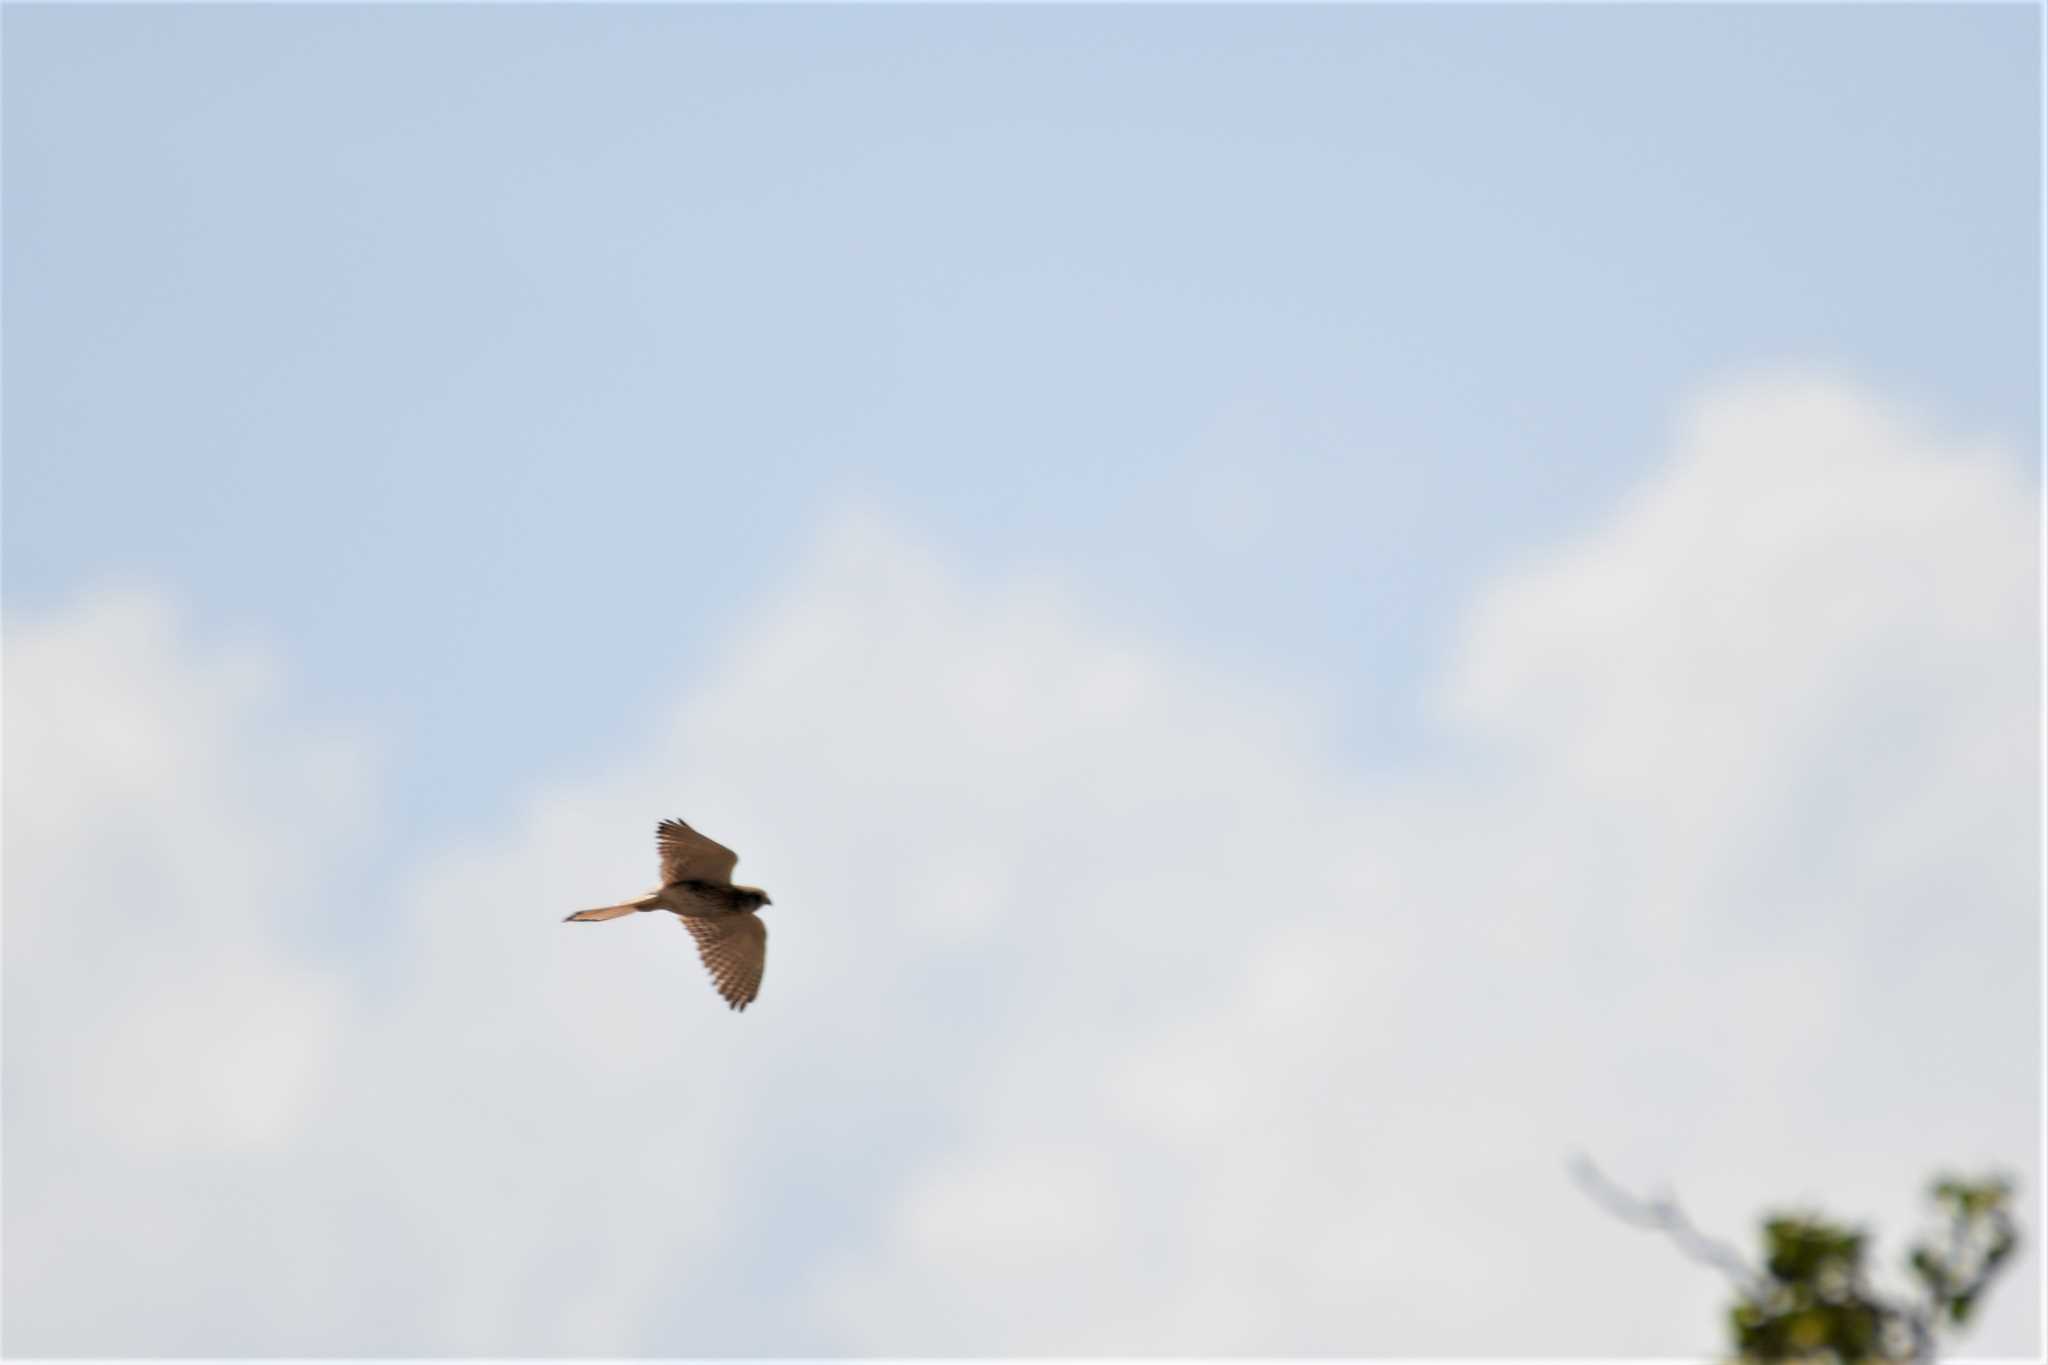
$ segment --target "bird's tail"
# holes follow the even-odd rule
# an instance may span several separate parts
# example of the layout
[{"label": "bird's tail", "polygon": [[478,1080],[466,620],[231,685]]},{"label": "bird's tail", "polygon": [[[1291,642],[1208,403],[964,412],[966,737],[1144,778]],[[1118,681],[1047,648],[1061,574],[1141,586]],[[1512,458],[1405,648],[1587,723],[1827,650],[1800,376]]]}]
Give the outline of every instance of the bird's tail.
[{"label": "bird's tail", "polygon": [[634,912],[651,908],[658,902],[656,897],[649,896],[626,902],[584,910],[567,916],[564,922],[599,922],[614,919]]}]

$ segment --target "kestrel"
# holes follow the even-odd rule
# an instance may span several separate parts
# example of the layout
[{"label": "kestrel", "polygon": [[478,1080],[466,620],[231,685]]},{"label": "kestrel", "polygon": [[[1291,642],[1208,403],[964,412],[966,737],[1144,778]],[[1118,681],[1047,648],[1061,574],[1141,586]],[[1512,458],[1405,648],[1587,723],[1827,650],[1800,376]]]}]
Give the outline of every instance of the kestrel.
[{"label": "kestrel", "polygon": [[772,902],[764,890],[730,882],[738,855],[677,820],[662,820],[656,829],[662,886],[638,899],[567,915],[565,922],[599,922],[640,911],[669,910],[691,934],[718,991],[733,1010],[742,1010],[757,998],[764,969],[766,928],[756,912]]}]

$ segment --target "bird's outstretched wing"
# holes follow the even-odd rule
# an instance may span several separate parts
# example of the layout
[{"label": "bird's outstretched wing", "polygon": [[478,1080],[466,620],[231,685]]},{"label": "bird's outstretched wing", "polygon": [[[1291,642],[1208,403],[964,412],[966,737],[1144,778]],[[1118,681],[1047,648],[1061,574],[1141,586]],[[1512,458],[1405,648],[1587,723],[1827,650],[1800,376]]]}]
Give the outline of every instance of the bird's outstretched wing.
[{"label": "bird's outstretched wing", "polygon": [[707,918],[677,916],[695,939],[702,961],[711,974],[716,989],[733,1010],[742,1010],[758,996],[765,965],[766,926],[759,917],[747,912]]},{"label": "bird's outstretched wing", "polygon": [[657,843],[660,856],[662,884],[669,885],[684,881],[700,881],[728,885],[738,857],[732,851],[698,833],[681,820],[662,820],[657,829]]}]

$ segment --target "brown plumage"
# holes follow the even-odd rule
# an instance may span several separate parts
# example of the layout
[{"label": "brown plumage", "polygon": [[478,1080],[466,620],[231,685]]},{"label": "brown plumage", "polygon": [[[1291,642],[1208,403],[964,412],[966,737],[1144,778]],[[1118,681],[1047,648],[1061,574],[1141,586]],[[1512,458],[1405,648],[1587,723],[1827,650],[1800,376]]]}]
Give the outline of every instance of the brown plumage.
[{"label": "brown plumage", "polygon": [[764,890],[730,882],[738,855],[677,820],[662,820],[656,831],[663,885],[639,898],[568,915],[567,922],[601,922],[639,911],[668,910],[689,930],[718,992],[734,1010],[742,1010],[757,998],[765,964],[766,929],[757,911],[772,902]]}]

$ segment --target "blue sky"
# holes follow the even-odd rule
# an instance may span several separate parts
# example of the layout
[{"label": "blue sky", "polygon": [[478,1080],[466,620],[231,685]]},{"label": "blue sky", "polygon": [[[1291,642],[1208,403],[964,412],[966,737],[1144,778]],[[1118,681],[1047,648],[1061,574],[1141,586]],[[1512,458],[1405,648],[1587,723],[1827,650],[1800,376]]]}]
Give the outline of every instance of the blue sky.
[{"label": "blue sky", "polygon": [[[1396,749],[1450,602],[1519,547],[1583,521],[1637,469],[1678,399],[1704,376],[1790,359],[1835,362],[1970,429],[2022,435],[2034,417],[2033,50],[2013,9],[1766,10],[1700,10],[710,11],[14,13],[7,160],[10,355],[9,596],[33,604],[123,572],[186,585],[210,624],[287,644],[334,715],[373,724],[436,775],[434,803],[489,813],[499,791],[632,736],[638,714],[704,655],[843,497],[874,496],[978,564],[1058,560],[1097,580],[1108,603],[1221,656],[1254,650],[1284,672],[1340,676],[1357,743]],[[1203,457],[1258,462],[1295,534],[1275,554],[1221,554],[1166,516]],[[575,660],[637,660],[595,681]]]},{"label": "blue sky", "polygon": [[[1129,1194],[1107,1117],[1009,1150],[1001,1094],[1079,1106],[1036,1012],[1094,979],[1075,941],[1042,962],[1009,937],[1080,802],[1141,862],[1295,827],[1454,852],[1302,873],[1304,885],[1400,887],[1444,912],[1384,923],[1410,1016],[1324,1019],[1317,1031],[1435,1028],[1443,962],[1462,945],[1515,981],[1518,953],[1580,976],[1523,1003],[1552,1022],[1594,997],[1656,1010],[1681,948],[1702,991],[1846,961],[1800,1025],[1843,1041],[1737,1116],[1825,1092],[1836,1117],[1884,1108],[1872,1032],[1901,982],[1963,991],[1986,954],[2007,974],[1978,993],[1986,1028],[2034,1020],[2033,846],[2004,823],[2033,796],[2032,677],[2040,288],[2038,14],[1994,7],[7,9],[4,24],[9,1193],[40,1180],[36,1084],[64,1015],[16,978],[40,969],[21,901],[70,884],[65,823],[28,854],[22,805],[65,770],[67,820],[202,820],[217,856],[266,845],[294,800],[335,820],[288,905],[243,888],[232,932],[205,907],[220,867],[136,853],[138,876],[176,880],[192,927],[267,946],[248,987],[316,1041],[229,1136],[167,1121],[164,1151],[261,1150],[287,1191],[377,1188],[399,1217],[478,1236],[476,1211],[433,1215],[474,1145],[429,1080],[462,1054],[393,1047],[432,995],[513,1008],[528,960],[460,977],[431,893],[464,865],[503,868],[486,912],[521,926],[633,887],[654,818],[678,813],[736,844],[784,913],[756,1035],[715,1061],[757,1094],[720,1149],[741,1192],[787,1191],[747,1233],[663,1246],[623,1171],[556,1188],[571,1249],[635,1247],[698,1267],[690,1294],[590,1285],[589,1317],[514,1314],[554,1251],[398,1289],[356,1262],[328,1268],[384,1325],[310,1295],[285,1336],[167,1300],[112,1326],[9,1306],[23,1348],[581,1351],[1034,1349],[1693,1350],[1711,1339],[1713,1290],[1673,1257],[1615,1336],[1388,1318],[1389,1337],[1272,1294],[1231,1297],[1222,1251],[1155,1282],[1137,1248],[1210,1236],[1175,1220],[1264,1158],[1227,1146],[1229,1071],[1192,996],[1062,1017],[1129,1046],[1098,1092],[1185,1094],[1181,1183]],[[1086,1303],[1047,1323],[997,1296],[937,1336],[892,1313],[931,1295],[990,1190],[1042,1189],[1045,1207],[1116,1205],[1103,1224],[1027,1225],[954,1300],[1082,1263],[1134,1301],[1223,1303],[1202,1337]],[[1582,1078],[1642,1179],[1729,1164],[1681,1114],[1742,1068],[1675,1021],[1671,1038]],[[683,941],[581,940],[540,1017],[597,991],[623,1028],[683,1034],[728,1023],[697,1007]],[[388,1076],[395,1058],[451,1166],[412,1193],[322,1142],[353,1067]],[[827,1162],[799,1098],[820,1080],[819,1023],[856,978],[916,997],[873,1025],[893,1082],[840,1055],[847,1139]],[[1227,895],[1178,948],[1129,943],[1245,1006],[1254,1034],[1295,950],[1237,977]],[[863,906],[954,905],[804,959],[804,920],[837,913],[825,849],[887,850]],[[2039,1088],[1987,1063],[1952,1082],[1998,1161],[2030,1163]],[[1866,1187],[1911,1189],[1928,1126],[1905,1114],[1831,1135],[1894,1155]],[[1572,896],[1664,885],[1674,908],[1651,927],[1580,917]],[[549,1113],[585,1106],[596,1057],[547,1033]],[[129,752],[180,753],[219,800],[129,773]],[[2032,1350],[2036,1297],[2013,1285],[1985,1344]],[[1549,818],[1587,860],[1517,864]],[[9,1265],[52,1224],[9,1198]],[[1294,909],[1301,961],[1340,952],[1314,938],[1328,904]],[[44,683],[34,661],[114,671],[93,688]],[[46,1256],[36,1301],[65,1304],[72,1261]],[[1515,927],[1457,913],[1531,890]],[[764,1338],[708,1306],[741,1301],[783,1326]],[[1662,1257],[1594,1223],[1572,1245]],[[232,1093],[261,1091],[265,1062],[227,1059]],[[1780,1191],[1727,1187],[1730,1227]],[[635,951],[638,987],[606,988],[604,958]],[[1923,928],[1958,915],[1954,962]],[[1983,905],[1936,909],[1944,877]],[[1890,615],[1850,605],[1893,582]],[[1121,878],[1110,846],[1076,864]],[[170,1159],[120,1148],[108,1171]]]}]

